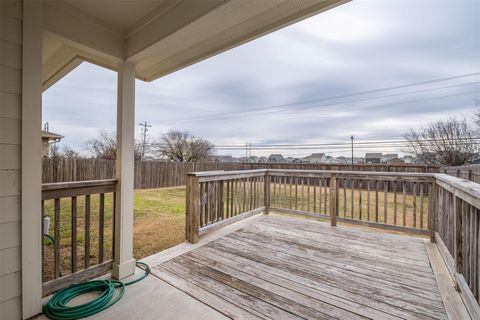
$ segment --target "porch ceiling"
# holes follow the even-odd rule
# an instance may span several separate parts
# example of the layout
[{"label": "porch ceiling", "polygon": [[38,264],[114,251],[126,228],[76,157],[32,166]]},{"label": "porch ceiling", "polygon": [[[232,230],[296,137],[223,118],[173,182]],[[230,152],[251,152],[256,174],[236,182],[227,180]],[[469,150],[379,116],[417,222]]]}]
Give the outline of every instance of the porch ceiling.
[{"label": "porch ceiling", "polygon": [[82,61],[89,61],[116,70],[123,59],[136,63],[136,78],[146,81],[150,81],[288,25],[341,4],[350,0],[273,0],[257,1],[215,0],[193,1],[167,0],[123,1],[88,1],[68,0],[60,1],[46,0],[44,8],[44,28],[43,81],[45,89],[78,65]]}]

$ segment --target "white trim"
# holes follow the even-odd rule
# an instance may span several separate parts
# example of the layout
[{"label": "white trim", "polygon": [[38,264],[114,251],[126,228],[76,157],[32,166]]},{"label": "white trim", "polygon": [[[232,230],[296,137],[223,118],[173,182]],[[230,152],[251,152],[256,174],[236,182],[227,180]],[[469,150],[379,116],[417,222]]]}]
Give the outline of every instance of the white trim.
[{"label": "white trim", "polygon": [[123,62],[118,74],[117,129],[117,148],[116,175],[117,181],[115,211],[115,244],[114,261],[112,275],[114,278],[121,279],[133,274],[135,271],[135,264],[133,258],[133,212],[134,190],[134,143],[135,121],[135,65],[129,62]]},{"label": "white trim", "polygon": [[41,230],[42,225],[41,208],[41,151],[42,147],[40,134],[42,102],[41,95],[42,62],[43,20],[43,1],[23,1],[23,28],[22,115],[22,189],[21,194],[22,218],[22,318],[29,318],[41,312],[42,283]]}]

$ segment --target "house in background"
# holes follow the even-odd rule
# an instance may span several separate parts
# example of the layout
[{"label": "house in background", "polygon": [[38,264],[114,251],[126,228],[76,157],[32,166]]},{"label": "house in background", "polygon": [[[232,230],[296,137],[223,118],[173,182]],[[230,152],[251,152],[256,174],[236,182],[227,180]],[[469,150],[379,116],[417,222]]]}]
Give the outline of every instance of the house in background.
[{"label": "house in background", "polygon": [[365,163],[370,164],[380,164],[382,160],[382,153],[366,153],[365,156]]},{"label": "house in background", "polygon": [[405,164],[405,161],[399,158],[393,158],[395,159],[391,159],[386,163],[390,164],[395,165],[400,165]]},{"label": "house in background", "polygon": [[384,163],[389,163],[391,160],[399,158],[398,155],[399,154],[383,154],[381,158],[381,162]]},{"label": "house in background", "polygon": [[325,153],[314,153],[304,158],[304,160],[308,161],[310,163],[325,163],[327,159]]},{"label": "house in background", "polygon": [[64,136],[54,133],[48,131],[42,130],[41,134],[42,140],[42,157],[45,158],[50,156],[50,146],[51,144],[60,142],[64,137]]},{"label": "house in background", "polygon": [[285,160],[282,154],[271,154],[268,158],[267,162],[274,163],[280,163],[285,162]]}]

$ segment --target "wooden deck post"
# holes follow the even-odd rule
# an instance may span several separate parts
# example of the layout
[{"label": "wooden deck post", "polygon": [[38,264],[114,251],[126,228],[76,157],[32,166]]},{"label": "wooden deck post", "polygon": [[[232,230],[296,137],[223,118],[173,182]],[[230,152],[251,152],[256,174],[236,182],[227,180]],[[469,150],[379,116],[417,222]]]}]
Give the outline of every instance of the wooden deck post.
[{"label": "wooden deck post", "polygon": [[429,199],[430,197],[428,212],[428,219],[429,217],[428,225],[430,232],[430,240],[433,244],[434,243],[436,242],[435,233],[437,229],[437,219],[439,212],[438,213],[437,198],[437,192],[436,181],[437,180],[433,179],[433,182],[430,183],[428,193],[429,191]]},{"label": "wooden deck post", "polygon": [[268,175],[268,171],[265,172],[264,181],[264,198],[265,214],[267,214],[269,213],[270,201],[270,176]]},{"label": "wooden deck post", "polygon": [[193,174],[187,174],[186,181],[186,215],[185,230],[186,240],[192,243],[198,242],[199,236],[200,207],[199,190],[199,185],[198,178]]},{"label": "wooden deck post", "polygon": [[[453,231],[453,238],[454,252],[453,256],[454,262],[455,273],[462,274],[463,270],[463,257],[462,247],[463,243],[462,236],[462,204],[460,200],[457,196],[453,195],[453,213],[454,217],[453,218],[454,222]],[[460,291],[456,277],[455,278],[455,287],[457,291]]]},{"label": "wooden deck post", "polygon": [[337,224],[337,220],[338,208],[337,204],[338,200],[338,196],[337,179],[336,174],[332,174],[330,180],[330,210],[331,226],[336,226]]}]

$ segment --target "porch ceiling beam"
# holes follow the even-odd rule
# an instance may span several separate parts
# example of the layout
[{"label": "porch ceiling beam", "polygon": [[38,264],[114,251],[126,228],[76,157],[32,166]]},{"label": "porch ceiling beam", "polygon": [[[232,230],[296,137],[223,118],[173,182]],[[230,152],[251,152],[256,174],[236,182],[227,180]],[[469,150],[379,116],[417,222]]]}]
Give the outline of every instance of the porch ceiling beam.
[{"label": "porch ceiling beam", "polygon": [[45,22],[44,25],[44,31],[60,39],[70,47],[83,52],[88,52],[93,55],[97,56],[113,66],[117,66],[125,58],[125,45],[124,36],[122,32],[92,17],[70,5],[60,1],[54,2],[45,2],[44,7]]},{"label": "porch ceiling beam", "polygon": [[207,0],[205,1],[168,1],[156,8],[154,17],[149,16],[147,20],[141,21],[133,26],[127,33],[126,48],[126,56],[129,61],[137,62],[144,57],[152,53],[154,45],[200,18],[232,0]]},{"label": "porch ceiling beam", "polygon": [[74,69],[83,62],[78,56],[75,52],[66,46],[63,46],[58,50],[53,55],[43,62],[42,71],[42,91],[46,91],[47,89]]}]

